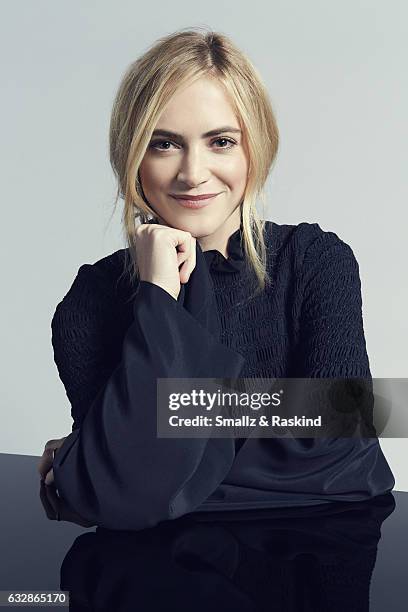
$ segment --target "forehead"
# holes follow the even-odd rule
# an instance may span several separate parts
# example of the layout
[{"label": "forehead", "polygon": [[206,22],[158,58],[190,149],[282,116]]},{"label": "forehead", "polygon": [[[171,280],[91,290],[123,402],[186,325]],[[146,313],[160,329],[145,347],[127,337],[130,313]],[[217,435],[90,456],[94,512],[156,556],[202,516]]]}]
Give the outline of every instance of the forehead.
[{"label": "forehead", "polygon": [[158,120],[156,128],[171,129],[184,134],[188,133],[202,133],[220,125],[228,125],[239,128],[239,122],[229,98],[222,85],[213,79],[201,78],[175,92]]}]

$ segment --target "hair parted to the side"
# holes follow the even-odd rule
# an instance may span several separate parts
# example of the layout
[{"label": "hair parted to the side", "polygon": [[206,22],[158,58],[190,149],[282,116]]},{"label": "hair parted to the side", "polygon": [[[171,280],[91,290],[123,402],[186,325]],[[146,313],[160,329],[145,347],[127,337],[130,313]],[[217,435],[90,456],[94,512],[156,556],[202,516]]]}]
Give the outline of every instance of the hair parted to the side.
[{"label": "hair parted to the side", "polygon": [[109,129],[110,162],[117,181],[116,207],[119,198],[124,199],[123,224],[130,255],[129,265],[126,270],[133,280],[138,277],[138,270],[134,237],[137,218],[142,224],[157,216],[145,199],[139,179],[139,168],[158,120],[166,105],[177,90],[201,77],[214,78],[224,87],[235,111],[246,141],[249,158],[249,167],[246,187],[241,206],[243,234],[243,246],[258,280],[259,289],[263,290],[269,279],[266,269],[266,251],[264,239],[265,219],[261,220],[256,209],[256,202],[258,198],[265,204],[264,186],[277,154],[279,139],[278,127],[266,88],[256,69],[248,58],[224,34],[201,28],[184,28],[160,39],[126,69],[114,100]]}]

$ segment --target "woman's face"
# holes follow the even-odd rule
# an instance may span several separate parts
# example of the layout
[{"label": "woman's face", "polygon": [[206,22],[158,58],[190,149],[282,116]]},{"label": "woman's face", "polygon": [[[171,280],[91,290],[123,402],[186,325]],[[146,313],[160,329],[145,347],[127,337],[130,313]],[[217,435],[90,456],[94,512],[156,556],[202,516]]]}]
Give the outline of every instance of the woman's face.
[{"label": "woman's face", "polygon": [[[196,238],[212,235],[228,221],[227,226],[239,228],[240,208],[247,180],[248,162],[246,145],[233,109],[222,87],[214,80],[201,78],[173,96],[157,123],[139,170],[141,183],[145,196],[151,207],[167,225],[190,232]],[[206,206],[194,209],[183,207],[173,195],[200,195],[204,194],[220,194],[208,200]]]}]

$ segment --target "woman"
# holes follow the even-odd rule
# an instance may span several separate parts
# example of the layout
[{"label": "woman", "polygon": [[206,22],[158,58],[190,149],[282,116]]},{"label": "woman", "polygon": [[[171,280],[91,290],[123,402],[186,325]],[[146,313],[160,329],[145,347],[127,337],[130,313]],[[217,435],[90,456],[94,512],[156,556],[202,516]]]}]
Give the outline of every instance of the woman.
[{"label": "woman", "polygon": [[124,199],[124,224],[128,246],[92,264],[82,265],[69,291],[58,305],[52,321],[52,339],[55,360],[70,403],[74,422],[69,436],[48,442],[38,469],[49,485],[54,480],[61,498],[80,515],[95,524],[116,529],[140,529],[199,510],[307,505],[333,501],[361,501],[391,490],[395,482],[376,438],[279,439],[185,438],[157,438],[156,383],[158,378],[337,377],[371,379],[364,335],[359,267],[351,248],[334,233],[322,230],[316,222],[285,226],[259,219],[255,206],[278,151],[278,129],[266,90],[252,63],[222,34],[183,30],[163,38],[127,69],[116,95],[110,125],[110,158],[118,183],[118,195]]}]

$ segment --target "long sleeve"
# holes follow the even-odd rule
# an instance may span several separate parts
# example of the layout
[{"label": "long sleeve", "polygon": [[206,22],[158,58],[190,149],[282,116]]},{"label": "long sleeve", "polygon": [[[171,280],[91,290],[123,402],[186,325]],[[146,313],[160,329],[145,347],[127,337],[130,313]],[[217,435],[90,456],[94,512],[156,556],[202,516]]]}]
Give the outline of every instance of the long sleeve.
[{"label": "long sleeve", "polygon": [[[304,443],[318,458],[316,466],[320,466],[306,486],[306,490],[313,490],[318,481],[326,493],[332,493],[338,500],[359,499],[373,496],[393,488],[395,481],[383,454],[372,425],[372,381],[363,326],[361,286],[358,263],[350,246],[344,242],[334,232],[324,232],[315,224],[316,235],[305,254],[303,262],[299,294],[302,298],[300,321],[299,363],[297,376],[310,379],[317,378],[329,378],[348,379],[343,385],[345,402],[349,404],[357,397],[362,408],[361,415],[368,428],[356,430],[361,432],[370,431],[370,437],[342,437],[312,439],[300,444],[300,456],[304,451]],[[324,393],[319,399],[319,411],[324,414]],[[330,457],[330,461],[319,461],[319,455]],[[293,439],[292,444],[294,449],[300,442]],[[313,389],[311,380],[308,389]],[[317,390],[322,388],[316,383]],[[347,393],[351,394],[348,402]]]},{"label": "long sleeve", "polygon": [[[234,459],[234,441],[230,438],[158,438],[156,418],[156,378],[171,378],[238,377],[244,362],[243,356],[220,343],[218,338],[209,277],[202,254],[198,248],[196,268],[177,300],[162,288],[146,281],[140,281],[133,305],[133,320],[124,337],[120,362],[82,416],[81,425],[70,434],[56,454],[53,465],[55,482],[60,496],[80,515],[98,525],[113,529],[141,529],[153,526],[164,520],[173,519],[192,510],[203,502],[217,487],[229,470]],[[71,368],[80,368],[82,364],[71,364]]]},{"label": "long sleeve", "polygon": [[[359,408],[365,424],[365,430],[370,436],[375,434],[372,424],[372,383],[363,325],[361,285],[358,263],[350,246],[332,232],[323,232],[318,224],[313,224],[313,238],[305,253],[301,267],[299,296],[301,300],[300,317],[300,336],[298,356],[300,361],[299,376],[309,379],[322,378],[338,378],[344,380],[337,387],[336,400],[350,407],[352,402]],[[316,416],[329,408],[335,409],[327,394],[331,386],[309,380],[307,384],[311,394],[307,406],[313,406],[310,416],[314,412]],[[353,417],[357,426],[359,416],[355,412],[346,419],[347,427],[353,427]],[[336,426],[341,428],[341,422],[337,421]]]},{"label": "long sleeve", "polygon": [[72,285],[63,299],[57,306],[51,322],[53,355],[59,376],[64,385],[67,397],[71,406],[72,430],[77,429],[81,424],[91,404],[98,392],[106,383],[120,357],[120,348],[115,341],[118,316],[113,297],[107,286],[106,276],[95,265],[85,264],[80,267]]},{"label": "long sleeve", "polygon": [[300,272],[299,285],[299,296],[301,300],[300,317],[300,376],[309,377],[356,377],[371,378],[363,327],[361,285],[358,263],[350,246],[344,242],[334,232],[323,232],[318,224],[314,224],[317,233],[306,251]]}]

